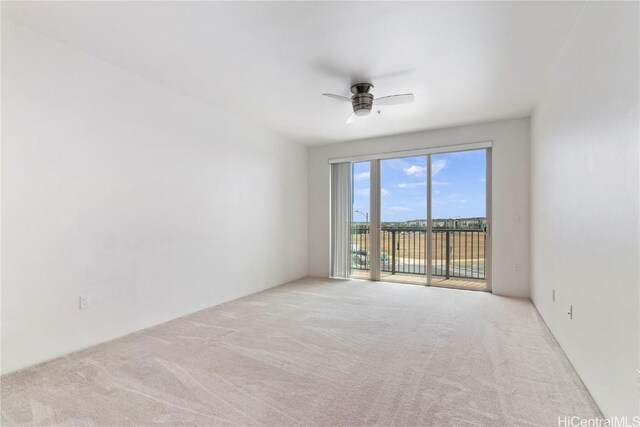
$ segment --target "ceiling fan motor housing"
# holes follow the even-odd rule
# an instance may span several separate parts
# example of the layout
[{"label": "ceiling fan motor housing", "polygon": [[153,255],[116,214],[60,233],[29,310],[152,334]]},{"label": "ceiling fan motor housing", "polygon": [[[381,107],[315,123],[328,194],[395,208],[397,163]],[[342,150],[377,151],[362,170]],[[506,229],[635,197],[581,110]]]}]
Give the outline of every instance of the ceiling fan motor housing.
[{"label": "ceiling fan motor housing", "polygon": [[369,93],[374,86],[368,83],[360,83],[352,86],[351,91],[353,94],[351,100],[354,113],[358,116],[364,116],[370,114],[372,107],[374,98],[373,94]]}]

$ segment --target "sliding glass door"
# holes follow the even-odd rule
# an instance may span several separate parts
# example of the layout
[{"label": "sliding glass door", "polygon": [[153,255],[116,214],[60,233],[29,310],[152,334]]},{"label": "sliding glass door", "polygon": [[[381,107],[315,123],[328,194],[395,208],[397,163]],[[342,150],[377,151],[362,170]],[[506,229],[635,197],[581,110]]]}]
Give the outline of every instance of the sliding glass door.
[{"label": "sliding glass door", "polygon": [[349,276],[355,278],[482,290],[488,290],[490,246],[489,232],[490,210],[490,148],[465,151],[379,159],[351,163],[351,190]]}]

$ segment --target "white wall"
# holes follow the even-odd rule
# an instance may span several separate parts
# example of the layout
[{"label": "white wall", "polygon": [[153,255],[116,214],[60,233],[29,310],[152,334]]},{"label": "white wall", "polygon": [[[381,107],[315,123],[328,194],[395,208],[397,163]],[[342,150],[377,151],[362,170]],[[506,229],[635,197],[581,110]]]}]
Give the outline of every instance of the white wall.
[{"label": "white wall", "polygon": [[[306,149],[242,122],[59,43],[3,19],[2,23],[2,373],[11,371],[306,275],[307,269]],[[81,311],[77,308],[79,295],[90,295],[93,307]]]},{"label": "white wall", "polygon": [[327,278],[330,274],[329,265],[330,248],[329,243],[329,159],[359,155],[380,153],[493,140],[493,242],[492,292],[502,295],[529,297],[529,140],[530,136],[529,119],[525,118],[401,135],[313,147],[309,148],[309,231],[309,275]]},{"label": "white wall", "polygon": [[[639,37],[638,3],[605,3],[587,3],[557,64],[548,87],[532,118],[531,172],[532,244],[531,299],[605,415],[639,415],[638,372],[640,323],[639,312],[639,161]],[[573,304],[573,320],[566,314]],[[556,292],[556,302],[552,301],[553,288]]]}]

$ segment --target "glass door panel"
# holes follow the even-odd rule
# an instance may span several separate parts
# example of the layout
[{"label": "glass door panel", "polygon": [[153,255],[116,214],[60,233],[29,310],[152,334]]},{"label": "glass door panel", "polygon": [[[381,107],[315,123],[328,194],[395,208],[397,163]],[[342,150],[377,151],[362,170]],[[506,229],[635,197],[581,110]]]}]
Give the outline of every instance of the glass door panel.
[{"label": "glass door panel", "polygon": [[352,164],[352,191],[351,234],[351,271],[350,278],[370,279],[371,259],[371,240],[369,210],[370,208],[370,195],[371,187],[370,172],[371,166],[370,162],[357,162]]},{"label": "glass door panel", "polygon": [[487,216],[487,149],[431,155],[432,258],[431,262],[432,276],[431,285],[471,289],[486,290],[486,250],[487,238],[486,234]]},{"label": "glass door panel", "polygon": [[387,281],[419,284],[423,285],[427,284],[427,259],[426,255],[427,241],[427,202],[426,198],[427,178],[427,156],[419,156],[380,160],[380,214],[381,221],[380,242],[381,280]]}]

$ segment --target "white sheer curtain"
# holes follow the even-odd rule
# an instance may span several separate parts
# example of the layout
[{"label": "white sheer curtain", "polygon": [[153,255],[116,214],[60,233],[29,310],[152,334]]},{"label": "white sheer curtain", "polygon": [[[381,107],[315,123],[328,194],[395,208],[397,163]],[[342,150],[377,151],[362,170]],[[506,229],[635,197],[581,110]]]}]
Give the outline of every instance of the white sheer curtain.
[{"label": "white sheer curtain", "polygon": [[351,162],[349,162],[331,164],[331,276],[338,278],[345,278],[349,277],[351,260],[350,249],[352,198]]}]

